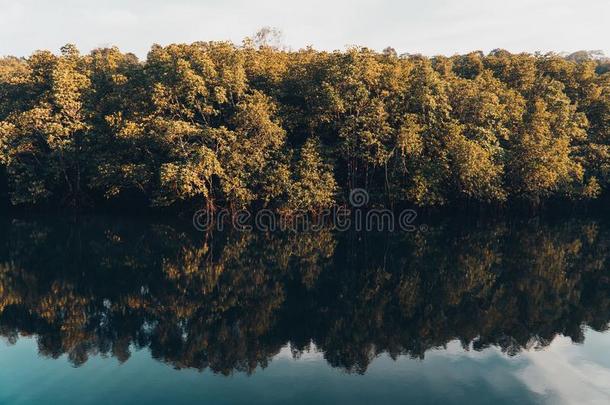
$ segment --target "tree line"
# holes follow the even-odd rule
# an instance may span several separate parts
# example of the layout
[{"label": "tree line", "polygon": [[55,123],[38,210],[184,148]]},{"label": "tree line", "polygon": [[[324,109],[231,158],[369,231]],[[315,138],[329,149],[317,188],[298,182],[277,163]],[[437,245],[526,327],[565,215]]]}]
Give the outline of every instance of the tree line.
[{"label": "tree line", "polygon": [[247,38],[240,47],[228,42],[201,42],[152,47],[145,61],[115,48],[97,49],[82,56],[74,45],[65,45],[58,55],[41,50],[26,58],[6,57],[0,59],[0,195],[4,205],[27,207],[178,207],[273,208],[287,213],[295,210],[316,211],[345,202],[350,190],[360,188],[370,191],[372,205],[434,207],[461,204],[504,206],[517,202],[538,206],[549,201],[579,201],[596,199],[608,194],[610,179],[610,64],[583,51],[566,57],[556,54],[512,54],[503,50],[448,56],[397,55],[391,47],[381,52],[356,47],[329,53],[308,48],[293,52]]}]

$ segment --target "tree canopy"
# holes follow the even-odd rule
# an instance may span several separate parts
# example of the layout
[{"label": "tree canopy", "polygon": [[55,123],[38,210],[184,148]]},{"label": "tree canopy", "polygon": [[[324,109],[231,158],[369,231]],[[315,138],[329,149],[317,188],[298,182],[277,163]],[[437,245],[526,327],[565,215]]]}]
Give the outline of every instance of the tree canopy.
[{"label": "tree canopy", "polygon": [[550,200],[581,201],[600,197],[610,188],[610,75],[606,60],[589,51],[565,56],[554,54],[512,54],[504,50],[447,57],[399,56],[390,48],[380,53],[357,46],[342,52],[321,52],[309,48],[293,52],[276,45],[277,33],[271,31],[237,46],[228,42],[201,42],[152,47],[144,62],[115,48],[97,49],[84,56],[72,45],[65,45],[59,54],[41,50],[26,58],[0,58],[0,197],[13,206],[98,207],[111,204],[130,207],[195,205],[203,207],[298,209],[315,211],[344,202],[353,188],[368,189],[373,204],[404,204],[427,207],[464,203],[503,205],[518,200],[537,205]]}]

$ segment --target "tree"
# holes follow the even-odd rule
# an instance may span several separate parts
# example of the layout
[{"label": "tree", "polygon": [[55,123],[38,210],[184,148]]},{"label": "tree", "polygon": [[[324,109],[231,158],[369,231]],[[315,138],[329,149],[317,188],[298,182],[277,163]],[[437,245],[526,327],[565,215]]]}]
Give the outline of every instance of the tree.
[{"label": "tree", "polygon": [[583,167],[575,160],[573,152],[573,142],[583,139],[586,135],[584,128],[587,122],[583,115],[579,114],[562,91],[564,86],[555,81],[543,80],[536,86],[534,99],[530,101],[521,132],[514,139],[510,150],[511,156],[511,179],[514,188],[513,192],[536,203],[556,193],[560,195],[569,195],[578,193],[579,186],[583,181],[584,174]]},{"label": "tree", "polygon": [[245,208],[255,201],[259,201],[265,205],[270,203],[274,199],[285,194],[287,183],[287,166],[289,157],[284,153],[285,143],[285,132],[274,117],[275,107],[269,98],[259,92],[254,92],[243,99],[237,106],[235,115],[231,122],[233,130],[230,136],[224,136],[225,142],[219,150],[220,159],[225,170],[221,181],[223,194],[232,208]]},{"label": "tree", "polygon": [[62,57],[56,57],[47,53],[34,54],[28,61],[30,72],[29,85],[34,94],[29,104],[21,111],[17,111],[8,117],[3,123],[5,138],[8,138],[9,150],[5,159],[8,163],[9,178],[12,191],[11,198],[14,204],[26,203],[33,204],[42,202],[52,194],[71,205],[79,205],[84,197],[84,185],[83,181],[87,151],[87,134],[90,128],[85,102],[90,83],[86,70],[87,66],[73,45],[67,45],[62,48]]},{"label": "tree", "polygon": [[325,208],[331,208],[335,203],[335,197],[337,190],[337,185],[332,170],[332,166],[323,160],[320,142],[317,138],[309,138],[301,148],[294,172],[294,180],[289,190],[288,205],[291,209],[307,210],[318,211]]}]

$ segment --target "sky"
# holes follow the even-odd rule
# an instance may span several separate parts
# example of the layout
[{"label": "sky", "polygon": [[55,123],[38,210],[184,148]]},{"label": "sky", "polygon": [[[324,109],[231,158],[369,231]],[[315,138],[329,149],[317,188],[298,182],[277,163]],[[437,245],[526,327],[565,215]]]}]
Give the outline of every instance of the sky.
[{"label": "sky", "polygon": [[366,46],[380,51],[390,45],[400,53],[420,53],[428,55],[464,53],[475,50],[489,51],[499,47],[514,52],[572,52],[578,50],[601,50],[610,55],[610,1],[606,0],[385,0],[374,1],[370,0],[170,0],[0,0],[0,55],[26,56],[38,49],[57,51],[65,43],[75,43],[84,53],[98,47],[117,46],[123,51],[145,57],[152,44],[187,43],[202,40],[230,40],[238,44],[265,25],[282,30],[284,44],[295,50],[312,44],[313,48],[328,50],[343,49],[352,45]]}]

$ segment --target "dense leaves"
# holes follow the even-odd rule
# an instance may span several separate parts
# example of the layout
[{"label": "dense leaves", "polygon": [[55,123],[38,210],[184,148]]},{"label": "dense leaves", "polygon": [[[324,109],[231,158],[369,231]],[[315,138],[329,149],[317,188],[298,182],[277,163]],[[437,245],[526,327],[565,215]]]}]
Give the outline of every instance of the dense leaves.
[{"label": "dense leaves", "polygon": [[365,188],[372,194],[372,204],[434,206],[465,203],[502,205],[519,200],[536,205],[552,200],[574,201],[597,198],[610,188],[610,77],[605,60],[585,52],[563,57],[556,55],[511,54],[503,50],[450,57],[397,56],[390,48],[380,54],[364,48],[351,48],[343,52],[291,51],[268,45],[269,31],[239,47],[222,41],[152,47],[145,62],[111,47],[81,55],[73,45],[64,46],[59,55],[41,51],[27,58],[0,58],[0,186],[9,191],[0,193],[15,206],[73,206],[94,208],[106,205],[138,207],[189,205],[232,208],[267,207],[287,211],[298,209],[315,211],[344,202],[351,188]]}]

